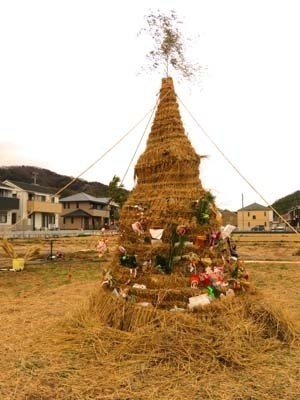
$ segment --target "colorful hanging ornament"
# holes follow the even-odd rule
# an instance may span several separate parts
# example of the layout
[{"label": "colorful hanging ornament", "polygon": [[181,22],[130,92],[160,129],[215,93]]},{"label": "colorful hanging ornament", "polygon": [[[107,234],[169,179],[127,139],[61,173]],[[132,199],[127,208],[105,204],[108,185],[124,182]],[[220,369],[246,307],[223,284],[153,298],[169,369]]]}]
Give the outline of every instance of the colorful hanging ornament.
[{"label": "colorful hanging ornament", "polygon": [[96,248],[96,249],[98,252],[98,257],[101,258],[102,258],[104,254],[108,252],[108,248],[107,244],[108,240],[106,237],[106,239],[100,240],[97,245]]}]

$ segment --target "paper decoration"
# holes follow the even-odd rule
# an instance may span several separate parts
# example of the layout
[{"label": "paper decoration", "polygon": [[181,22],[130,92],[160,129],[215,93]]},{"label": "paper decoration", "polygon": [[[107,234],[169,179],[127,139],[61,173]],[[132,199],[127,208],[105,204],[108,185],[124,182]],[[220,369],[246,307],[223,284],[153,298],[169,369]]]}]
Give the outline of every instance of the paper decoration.
[{"label": "paper decoration", "polygon": [[154,239],[160,240],[162,237],[164,229],[149,229],[150,234],[153,240]]}]

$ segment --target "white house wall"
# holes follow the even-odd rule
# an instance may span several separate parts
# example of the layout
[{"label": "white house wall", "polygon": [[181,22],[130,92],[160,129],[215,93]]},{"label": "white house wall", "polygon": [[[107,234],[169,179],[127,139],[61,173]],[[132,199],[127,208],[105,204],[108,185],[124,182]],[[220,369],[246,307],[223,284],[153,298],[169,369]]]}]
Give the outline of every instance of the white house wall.
[{"label": "white house wall", "polygon": [[[19,200],[19,209],[15,211],[17,218],[17,227],[13,230],[25,230],[25,231],[33,229],[33,219],[34,217],[35,229],[42,229],[42,213],[36,212],[28,218],[27,205],[28,207],[29,196],[28,192],[20,188],[7,180],[4,183],[12,188],[12,193],[17,195],[16,196]],[[34,195],[35,200],[41,200],[43,196],[45,199],[45,203],[51,203],[54,197],[54,203],[59,204],[59,196],[54,196],[50,194],[46,194],[35,192]],[[58,224],[59,214],[55,213],[55,223]],[[10,216],[10,226],[11,224],[11,214]]]}]

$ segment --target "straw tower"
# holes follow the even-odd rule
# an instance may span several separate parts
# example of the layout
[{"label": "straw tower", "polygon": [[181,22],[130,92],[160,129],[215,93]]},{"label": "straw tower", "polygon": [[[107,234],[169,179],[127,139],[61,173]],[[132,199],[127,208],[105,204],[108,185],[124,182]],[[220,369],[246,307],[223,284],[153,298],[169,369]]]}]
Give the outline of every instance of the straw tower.
[{"label": "straw tower", "polygon": [[[213,197],[203,188],[199,175],[201,157],[197,155],[184,131],[172,79],[168,77],[162,80],[159,102],[144,153],[140,156],[135,167],[136,185],[120,212],[120,226],[119,249],[121,253],[112,264],[112,270],[103,270],[103,281],[99,290],[90,300],[89,309],[103,324],[116,329],[130,332],[134,335],[132,342],[138,342],[138,333],[150,335],[148,340],[143,336],[143,343],[154,343],[160,331],[165,336],[159,340],[159,347],[166,341],[168,348],[175,349],[189,335],[189,342],[184,345],[188,349],[194,348],[201,338],[206,343],[202,349],[193,351],[189,360],[199,360],[200,369],[211,361],[202,359],[204,354],[213,354],[212,362],[216,362],[216,354],[223,348],[227,355],[221,358],[227,365],[231,365],[230,357],[234,358],[233,364],[245,356],[246,361],[253,343],[253,351],[257,355],[262,350],[255,350],[256,344],[266,337],[275,337],[290,344],[295,338],[295,329],[289,318],[268,306],[249,280],[242,261],[232,255],[232,248],[222,235],[218,242],[211,241],[216,232],[223,232],[216,208]],[[126,258],[137,256],[138,273],[134,274],[135,266],[122,264],[124,249]],[[161,239],[153,239],[152,229],[164,230]],[[161,269],[163,259],[167,260],[166,269]],[[175,359],[181,359],[183,352],[179,350]],[[152,352],[143,348],[145,357]],[[150,267],[142,268],[151,260]],[[238,345],[236,349],[232,347],[233,342]],[[199,278],[194,286],[195,275]],[[201,351],[207,347],[212,351]],[[130,354],[130,349],[126,348],[126,354]]]},{"label": "straw tower", "polygon": [[[199,170],[201,158],[194,150],[185,132],[180,113],[172,78],[167,77],[162,79],[158,106],[144,152],[138,160],[134,171],[136,185],[122,209],[120,215],[121,240],[124,247],[129,251],[144,257],[152,246],[150,253],[161,253],[167,256],[174,233],[180,225],[186,228],[186,241],[195,242],[196,235],[208,235],[212,228],[218,229],[220,224],[216,217],[216,208],[212,202],[210,206],[209,219],[204,224],[198,225],[196,215],[198,202],[207,195],[199,177]],[[148,229],[164,229],[161,241],[153,240]],[[138,234],[132,229],[132,224],[136,222],[143,228]]]}]

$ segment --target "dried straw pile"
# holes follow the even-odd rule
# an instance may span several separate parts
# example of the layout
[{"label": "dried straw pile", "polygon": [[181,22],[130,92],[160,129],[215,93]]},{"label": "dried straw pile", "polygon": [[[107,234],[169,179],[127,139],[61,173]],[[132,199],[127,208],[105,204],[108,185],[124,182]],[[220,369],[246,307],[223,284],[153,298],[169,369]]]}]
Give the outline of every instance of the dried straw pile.
[{"label": "dried straw pile", "polygon": [[[277,368],[268,355],[273,352],[277,357],[294,343],[297,333],[289,314],[273,307],[271,302],[266,302],[251,285],[244,285],[237,295],[216,300],[203,307],[196,307],[192,311],[187,308],[188,298],[203,293],[203,288],[191,288],[189,275],[183,266],[187,264],[186,256],[191,253],[197,256],[205,270],[204,258],[209,258],[211,263],[216,265],[223,261],[221,253],[228,259],[228,249],[215,247],[214,252],[206,240],[203,246],[196,243],[195,238],[202,235],[207,240],[213,232],[219,230],[221,223],[212,201],[208,219],[199,223],[196,217],[197,202],[207,195],[199,178],[200,157],[194,151],[184,131],[171,78],[164,78],[160,94],[160,100],[145,152],[138,161],[135,170],[137,184],[120,212],[120,245],[130,254],[136,254],[139,261],[152,259],[152,266],[144,273],[141,267],[137,277],[128,282],[128,269],[120,266],[118,255],[113,259],[107,286],[103,285],[90,298],[88,310],[77,316],[74,329],[83,329],[84,340],[78,346],[82,360],[91,356],[90,351],[92,347],[96,361],[90,369],[89,376],[80,373],[79,367],[71,387],[79,393],[84,389],[86,398],[101,399],[194,399],[272,399],[273,387],[258,387],[255,382],[249,385],[249,377],[259,365],[264,365],[266,376],[272,376],[273,368]],[[170,274],[161,274],[154,266],[155,256],[172,257],[173,234],[180,225],[186,229],[185,241],[190,245],[182,247],[179,259]],[[149,234],[149,229],[164,229],[161,241],[153,241]],[[98,329],[87,329],[89,317]],[[135,231],[131,225],[136,222],[141,229]],[[133,283],[144,284],[144,288],[134,287]],[[78,342],[78,331],[72,338]],[[239,382],[235,379],[238,370]]]},{"label": "dried straw pile", "polygon": [[[204,330],[209,328],[210,335],[212,329],[220,330],[219,335],[227,335],[229,326],[231,326],[230,331],[236,331],[236,340],[241,335],[251,336],[254,341],[254,336],[277,339],[287,343],[292,343],[296,336],[296,329],[292,320],[287,312],[272,306],[272,302],[268,302],[253,288],[238,296],[217,300],[205,306],[196,307],[191,311],[186,308],[188,297],[192,294],[189,289],[177,289],[135,290],[135,294],[139,301],[124,299],[110,294],[102,288],[91,296],[89,310],[92,314],[97,316],[101,323],[120,330],[135,332],[140,328],[153,325],[157,328],[163,325],[171,328],[175,321],[180,321],[187,324],[185,328],[193,330],[196,326]],[[144,302],[150,302],[153,306],[145,306]],[[172,303],[174,308],[169,309]]]},{"label": "dried straw pile", "polygon": [[[273,303],[282,287],[277,281],[273,296],[261,297],[257,291],[249,291],[228,301],[214,303],[207,308],[193,312],[171,312],[158,309],[151,311],[151,318],[140,319],[147,314],[135,313],[129,302],[121,300],[101,289],[90,297],[86,305],[87,294],[94,291],[98,283],[82,284],[63,285],[55,292],[52,287],[40,294],[20,298],[19,291],[14,302],[4,300],[7,311],[3,326],[2,355],[0,359],[0,398],[20,400],[174,400],[299,400],[299,368],[300,348],[291,316],[297,316],[296,306],[292,315],[290,309],[274,307]],[[289,306],[297,300],[297,289],[289,291]],[[171,277],[171,288],[180,285],[180,278]],[[162,276],[161,288],[166,282],[168,276]],[[26,275],[13,274],[21,280]],[[12,317],[15,323],[7,327]],[[292,279],[294,270],[287,275]],[[153,277],[149,276],[148,284]]]},{"label": "dried straw pile", "polygon": [[[52,347],[53,335],[48,334],[49,348],[59,352],[62,364],[67,374],[68,385],[60,384],[60,388],[65,392],[65,398],[76,399],[144,400],[161,399],[171,399],[180,400],[187,397],[192,400],[205,399],[217,400],[268,399],[297,399],[295,389],[297,385],[295,381],[285,385],[287,361],[287,355],[293,347],[296,333],[288,315],[272,307],[255,293],[248,293],[243,297],[236,297],[232,300],[216,303],[208,308],[191,313],[173,313],[155,309],[140,313],[132,308],[129,303],[121,302],[113,297],[104,296],[101,292],[90,298],[90,312],[83,310],[72,317],[63,328],[61,340],[57,335]],[[272,374],[280,379],[275,381],[271,380]],[[44,376],[43,386],[47,381]],[[66,360],[70,363],[68,368]]]}]

